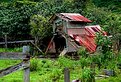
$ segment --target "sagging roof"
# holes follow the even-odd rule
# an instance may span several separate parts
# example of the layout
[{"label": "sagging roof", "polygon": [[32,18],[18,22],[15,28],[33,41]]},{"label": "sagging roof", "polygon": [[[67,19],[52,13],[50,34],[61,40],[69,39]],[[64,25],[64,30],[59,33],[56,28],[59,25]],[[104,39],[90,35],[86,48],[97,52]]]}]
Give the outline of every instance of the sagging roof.
[{"label": "sagging roof", "polygon": [[57,14],[51,17],[50,22],[52,22],[58,17],[64,20],[69,21],[82,22],[88,23],[92,22],[92,21],[85,17],[77,13],[61,13]]}]

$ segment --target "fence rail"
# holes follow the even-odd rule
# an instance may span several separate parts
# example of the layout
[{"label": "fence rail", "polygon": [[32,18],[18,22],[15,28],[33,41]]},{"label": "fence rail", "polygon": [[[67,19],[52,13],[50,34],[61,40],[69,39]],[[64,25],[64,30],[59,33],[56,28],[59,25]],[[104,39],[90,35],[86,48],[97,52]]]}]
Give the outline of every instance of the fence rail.
[{"label": "fence rail", "polygon": [[[0,78],[4,76],[14,72],[18,70],[23,69],[24,71],[24,82],[30,82],[30,55],[26,53],[22,54],[24,53],[7,53],[3,52],[5,53],[0,53],[0,59],[7,59],[5,58],[10,59],[15,59],[13,58],[23,59],[22,62],[19,63],[15,65],[8,67],[4,69],[0,70]],[[21,56],[20,57],[20,55],[21,55]]]},{"label": "fence rail", "polygon": [[0,70],[0,77],[2,77],[16,71],[20,69],[24,69],[29,67],[30,66],[28,61],[24,62],[26,61],[22,61],[22,62],[13,66],[11,66],[7,68]]},{"label": "fence rail", "polygon": [[30,54],[24,53],[25,54],[18,52],[20,53],[16,52],[0,52],[0,59],[23,59],[28,55]]},{"label": "fence rail", "polygon": [[22,41],[12,41],[4,42],[0,42],[0,46],[2,44],[6,44],[7,42],[7,44],[20,43],[27,43],[34,42],[34,40],[24,40]]}]

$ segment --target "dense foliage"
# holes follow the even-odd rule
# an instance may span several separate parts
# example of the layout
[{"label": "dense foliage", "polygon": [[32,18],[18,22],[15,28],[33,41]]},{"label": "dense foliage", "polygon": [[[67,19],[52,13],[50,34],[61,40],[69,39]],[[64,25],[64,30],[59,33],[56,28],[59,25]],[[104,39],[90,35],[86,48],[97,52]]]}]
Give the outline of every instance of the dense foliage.
[{"label": "dense foliage", "polygon": [[[29,0],[31,1],[27,0],[19,1],[20,0],[16,1],[12,0],[12,1],[8,3],[3,3],[5,2],[0,3],[0,13],[1,11],[0,16],[0,35],[3,35],[0,38],[3,38],[5,34],[8,34],[9,39],[11,40],[20,39],[24,39],[28,38],[29,40],[28,36],[31,37],[31,33],[30,35],[31,29],[35,29],[34,28],[30,28],[30,18],[33,18],[30,16],[37,15],[42,15],[45,19],[45,21],[48,21],[48,17],[49,19],[53,14],[63,12],[80,12],[81,14],[82,10],[82,6],[83,6],[82,3],[85,1],[81,0],[81,2],[78,1],[74,0],[75,1],[71,0],[72,1],[65,0],[67,1],[59,0],[54,0],[50,1],[46,0]],[[77,5],[77,1],[81,4],[81,6],[80,7],[78,3]],[[48,26],[44,26],[44,28],[48,28]],[[44,29],[48,31],[50,29]],[[43,38],[43,36],[39,37],[42,38]],[[40,29],[42,28],[40,27],[39,27]],[[49,31],[48,34],[50,34]],[[71,4],[74,3],[76,4]],[[78,6],[78,10],[77,8]],[[40,33],[39,34],[40,36]]]},{"label": "dense foliage", "polygon": [[[97,24],[101,25],[102,29],[103,29],[114,37],[115,38],[112,38],[114,42],[119,43],[121,34],[120,29],[121,22],[120,21],[121,16],[120,13],[121,7],[120,9],[121,4],[120,0],[106,0],[108,1],[102,0],[50,0],[12,0],[7,3],[7,0],[2,0],[5,2],[0,3],[0,36],[1,34],[0,38],[3,38],[5,34],[8,34],[8,39],[12,40],[21,39],[28,39],[32,38],[33,35],[36,40],[37,36],[39,37],[38,40],[42,40],[41,39],[46,37],[51,34],[52,33],[51,26],[49,23],[49,19],[53,14],[57,13],[61,13],[61,12],[65,13],[69,12],[70,13],[79,13],[85,16],[93,21],[92,25],[93,24]],[[43,24],[38,24],[38,26],[35,31],[35,28],[31,23],[33,19],[35,17],[36,18],[34,19],[39,21],[40,19],[40,17],[36,17],[34,16],[41,16],[45,19],[42,21],[46,21],[46,26],[45,23],[40,22],[38,22]],[[39,31],[36,33],[37,28],[38,29],[42,30],[40,31]],[[44,35],[39,35],[42,33]],[[35,37],[35,32],[36,34],[36,36]],[[46,34],[47,36],[45,36]],[[39,26],[40,25],[42,26]],[[44,33],[45,32],[47,33]]]},{"label": "dense foliage", "polygon": [[30,17],[34,12],[34,10],[33,5],[28,5],[24,3],[24,4],[20,2],[15,2],[17,3],[5,3],[4,5],[4,3],[0,5],[1,6],[0,9],[1,7],[0,12],[1,12],[0,15],[0,27],[1,25],[0,31],[0,35],[8,34],[8,35],[12,41],[12,39],[16,39],[17,36],[19,38],[17,39],[22,39],[23,37],[25,38],[29,35],[30,29],[28,23],[29,25],[29,21]]}]

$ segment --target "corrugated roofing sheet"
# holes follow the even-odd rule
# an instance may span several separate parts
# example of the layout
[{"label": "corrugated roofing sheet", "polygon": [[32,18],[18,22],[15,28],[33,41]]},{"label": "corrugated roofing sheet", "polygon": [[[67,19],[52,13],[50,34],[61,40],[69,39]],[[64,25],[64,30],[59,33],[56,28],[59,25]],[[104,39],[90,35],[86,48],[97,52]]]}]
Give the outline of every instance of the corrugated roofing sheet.
[{"label": "corrugated roofing sheet", "polygon": [[65,20],[73,21],[86,22],[92,22],[92,21],[81,15],[76,13],[62,13],[58,14],[59,17]]}]

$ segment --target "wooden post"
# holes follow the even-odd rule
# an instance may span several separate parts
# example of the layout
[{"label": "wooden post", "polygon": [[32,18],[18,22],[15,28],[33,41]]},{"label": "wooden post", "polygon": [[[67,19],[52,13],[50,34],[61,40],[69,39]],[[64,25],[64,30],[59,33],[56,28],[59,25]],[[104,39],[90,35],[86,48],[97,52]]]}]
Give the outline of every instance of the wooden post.
[{"label": "wooden post", "polygon": [[68,68],[65,68],[64,71],[64,82],[70,82],[70,72]]},{"label": "wooden post", "polygon": [[30,82],[30,60],[24,60],[24,66],[25,64],[24,73],[24,82]]},{"label": "wooden post", "polygon": [[[27,57],[24,59],[23,58],[24,66],[24,82],[30,82],[30,54],[25,56]],[[29,47],[25,46],[23,48],[23,53],[29,53],[30,50]]]},{"label": "wooden post", "polygon": [[5,48],[7,48],[7,34],[5,34]]}]

